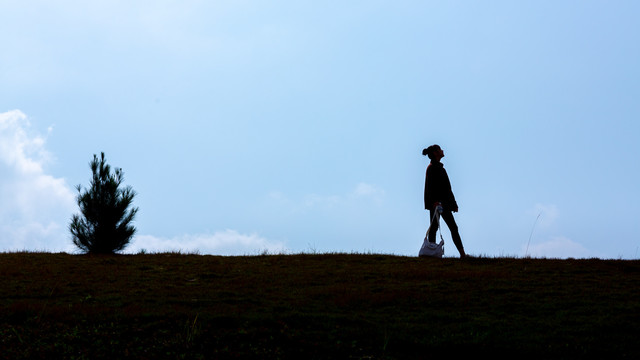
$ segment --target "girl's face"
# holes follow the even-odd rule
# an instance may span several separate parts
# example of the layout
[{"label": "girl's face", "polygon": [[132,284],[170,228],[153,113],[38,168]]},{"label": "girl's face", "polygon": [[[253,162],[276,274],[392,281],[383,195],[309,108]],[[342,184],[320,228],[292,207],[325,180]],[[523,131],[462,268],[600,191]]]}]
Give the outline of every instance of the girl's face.
[{"label": "girl's face", "polygon": [[444,157],[444,153],[442,149],[438,147],[434,152],[434,157],[438,159],[440,159]]}]

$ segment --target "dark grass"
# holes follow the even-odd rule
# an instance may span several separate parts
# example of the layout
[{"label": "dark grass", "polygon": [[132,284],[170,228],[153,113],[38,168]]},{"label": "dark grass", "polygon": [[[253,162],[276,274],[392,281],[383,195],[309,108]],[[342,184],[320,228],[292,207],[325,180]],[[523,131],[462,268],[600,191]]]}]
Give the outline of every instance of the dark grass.
[{"label": "dark grass", "polygon": [[462,355],[497,358],[640,358],[640,261],[602,260],[490,259],[427,259],[382,255],[279,255],[232,257],[168,254],[103,256],[30,253],[0,254],[0,359],[214,359],[219,358],[316,359],[343,358],[412,359]]}]

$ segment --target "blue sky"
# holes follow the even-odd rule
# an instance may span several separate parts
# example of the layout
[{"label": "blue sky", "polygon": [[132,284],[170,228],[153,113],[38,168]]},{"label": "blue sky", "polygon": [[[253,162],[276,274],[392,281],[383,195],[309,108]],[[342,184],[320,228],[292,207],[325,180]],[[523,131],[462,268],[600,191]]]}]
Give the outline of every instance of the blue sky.
[{"label": "blue sky", "polygon": [[[467,253],[474,255],[636,259],[640,254],[640,169],[638,162],[640,131],[640,4],[634,1],[333,1],[319,3],[302,1],[25,1],[0,2],[0,226],[0,251],[37,250],[75,252],[66,226],[77,209],[75,185],[88,185],[92,155],[104,152],[110,165],[123,168],[126,184],[137,190],[137,234],[127,251],[180,251],[230,255],[312,252],[369,252],[416,256],[429,222],[421,200],[427,161],[420,150],[436,142],[445,150],[444,162],[461,210],[456,216]],[[445,227],[446,256],[458,256]]]}]

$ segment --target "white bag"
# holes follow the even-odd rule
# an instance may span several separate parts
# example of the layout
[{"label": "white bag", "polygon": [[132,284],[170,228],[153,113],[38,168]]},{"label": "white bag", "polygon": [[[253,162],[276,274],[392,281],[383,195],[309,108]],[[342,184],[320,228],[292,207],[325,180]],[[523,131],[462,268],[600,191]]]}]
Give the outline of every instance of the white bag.
[{"label": "white bag", "polygon": [[444,254],[444,240],[441,240],[439,244],[429,242],[427,238],[425,238],[422,246],[419,252],[419,257],[434,257],[441,258]]},{"label": "white bag", "polygon": [[444,238],[443,240],[441,229],[440,230],[440,234],[441,240],[439,244],[428,242],[428,236],[432,225],[437,222],[439,228],[440,215],[444,209],[442,207],[439,203],[431,221],[430,227],[427,231],[426,235],[421,248],[419,252],[419,257],[433,257],[442,258],[444,254]]}]

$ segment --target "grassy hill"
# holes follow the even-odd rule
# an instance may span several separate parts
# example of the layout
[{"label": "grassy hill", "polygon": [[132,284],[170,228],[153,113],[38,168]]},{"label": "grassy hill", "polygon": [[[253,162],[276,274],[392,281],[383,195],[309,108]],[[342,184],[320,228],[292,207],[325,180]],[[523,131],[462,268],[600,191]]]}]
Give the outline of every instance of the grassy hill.
[{"label": "grassy hill", "polygon": [[640,358],[640,261],[513,259],[427,259],[382,255],[280,255],[229,257],[169,254],[101,256],[29,253],[0,254],[0,359],[136,359],[289,358],[323,359],[327,358],[420,359],[438,355],[467,355],[496,358]]}]

